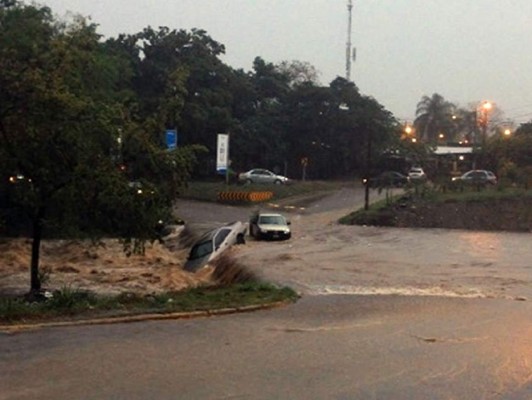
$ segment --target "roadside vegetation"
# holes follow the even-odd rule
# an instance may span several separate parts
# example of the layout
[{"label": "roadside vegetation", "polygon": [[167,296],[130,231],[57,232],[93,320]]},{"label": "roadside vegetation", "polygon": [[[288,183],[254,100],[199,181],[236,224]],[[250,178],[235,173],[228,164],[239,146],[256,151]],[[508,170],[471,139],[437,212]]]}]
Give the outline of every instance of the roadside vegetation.
[{"label": "roadside vegetation", "polygon": [[36,302],[28,302],[20,298],[0,298],[0,324],[14,324],[100,318],[108,318],[151,313],[158,314],[203,311],[213,311],[232,308],[240,309],[245,307],[284,302],[293,302],[299,297],[292,289],[259,282],[250,282],[225,286],[203,287],[195,288],[184,291],[149,295],[141,295],[129,292],[114,296],[99,296],[90,292],[67,287],[51,293],[48,300]]},{"label": "roadside vegetation", "polygon": [[462,187],[458,190],[451,191],[447,190],[443,191],[424,185],[420,188],[407,188],[405,192],[401,194],[391,195],[382,200],[371,205],[368,210],[358,210],[340,219],[340,223],[347,224],[403,227],[437,228],[483,230],[498,230],[528,232],[532,232],[532,189],[506,187],[472,188]]}]

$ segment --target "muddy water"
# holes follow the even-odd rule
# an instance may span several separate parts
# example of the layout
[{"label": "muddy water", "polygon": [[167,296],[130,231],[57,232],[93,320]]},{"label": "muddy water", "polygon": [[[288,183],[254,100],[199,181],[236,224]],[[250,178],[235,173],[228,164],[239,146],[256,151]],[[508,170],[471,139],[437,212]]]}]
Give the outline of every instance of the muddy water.
[{"label": "muddy water", "polygon": [[460,297],[491,297],[521,300],[532,299],[532,233],[502,233],[454,230],[388,228],[338,225],[335,221],[350,210],[344,208],[304,215],[292,215],[293,239],[286,242],[260,242],[249,240],[247,245],[238,249],[238,257],[266,278],[284,284],[290,284],[305,294],[394,294]]}]

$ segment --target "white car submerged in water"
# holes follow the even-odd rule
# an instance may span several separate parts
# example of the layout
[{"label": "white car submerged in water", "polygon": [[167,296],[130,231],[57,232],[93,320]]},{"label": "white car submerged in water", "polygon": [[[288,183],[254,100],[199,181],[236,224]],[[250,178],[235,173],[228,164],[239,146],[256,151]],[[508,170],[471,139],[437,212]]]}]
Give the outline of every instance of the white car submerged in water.
[{"label": "white car submerged in water", "polygon": [[191,249],[187,260],[185,264],[184,269],[190,272],[194,272],[202,268],[234,244],[245,244],[245,234],[247,230],[247,224],[236,221],[210,231],[206,233],[197,240]]}]

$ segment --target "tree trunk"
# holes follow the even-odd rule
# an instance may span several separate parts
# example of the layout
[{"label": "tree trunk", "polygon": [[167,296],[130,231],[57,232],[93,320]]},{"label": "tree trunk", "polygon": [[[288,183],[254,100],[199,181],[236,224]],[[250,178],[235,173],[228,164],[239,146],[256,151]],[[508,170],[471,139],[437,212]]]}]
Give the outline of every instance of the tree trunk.
[{"label": "tree trunk", "polygon": [[32,242],[31,263],[30,272],[31,270],[31,280],[30,284],[31,286],[30,293],[35,294],[41,291],[41,283],[39,271],[40,248],[42,237],[43,223],[45,212],[44,207],[40,207],[36,215],[33,219],[33,238]]}]

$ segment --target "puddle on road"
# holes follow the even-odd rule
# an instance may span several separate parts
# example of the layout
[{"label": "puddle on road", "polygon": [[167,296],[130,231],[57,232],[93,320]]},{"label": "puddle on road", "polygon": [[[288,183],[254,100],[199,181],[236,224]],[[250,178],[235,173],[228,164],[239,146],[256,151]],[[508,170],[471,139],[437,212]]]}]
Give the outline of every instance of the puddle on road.
[{"label": "puddle on road", "polygon": [[471,288],[461,291],[457,291],[445,290],[439,287],[422,288],[408,287],[367,287],[347,285],[311,285],[306,287],[308,295],[390,295],[413,296],[451,297],[458,298],[489,298],[493,296],[487,294],[478,289]]}]

